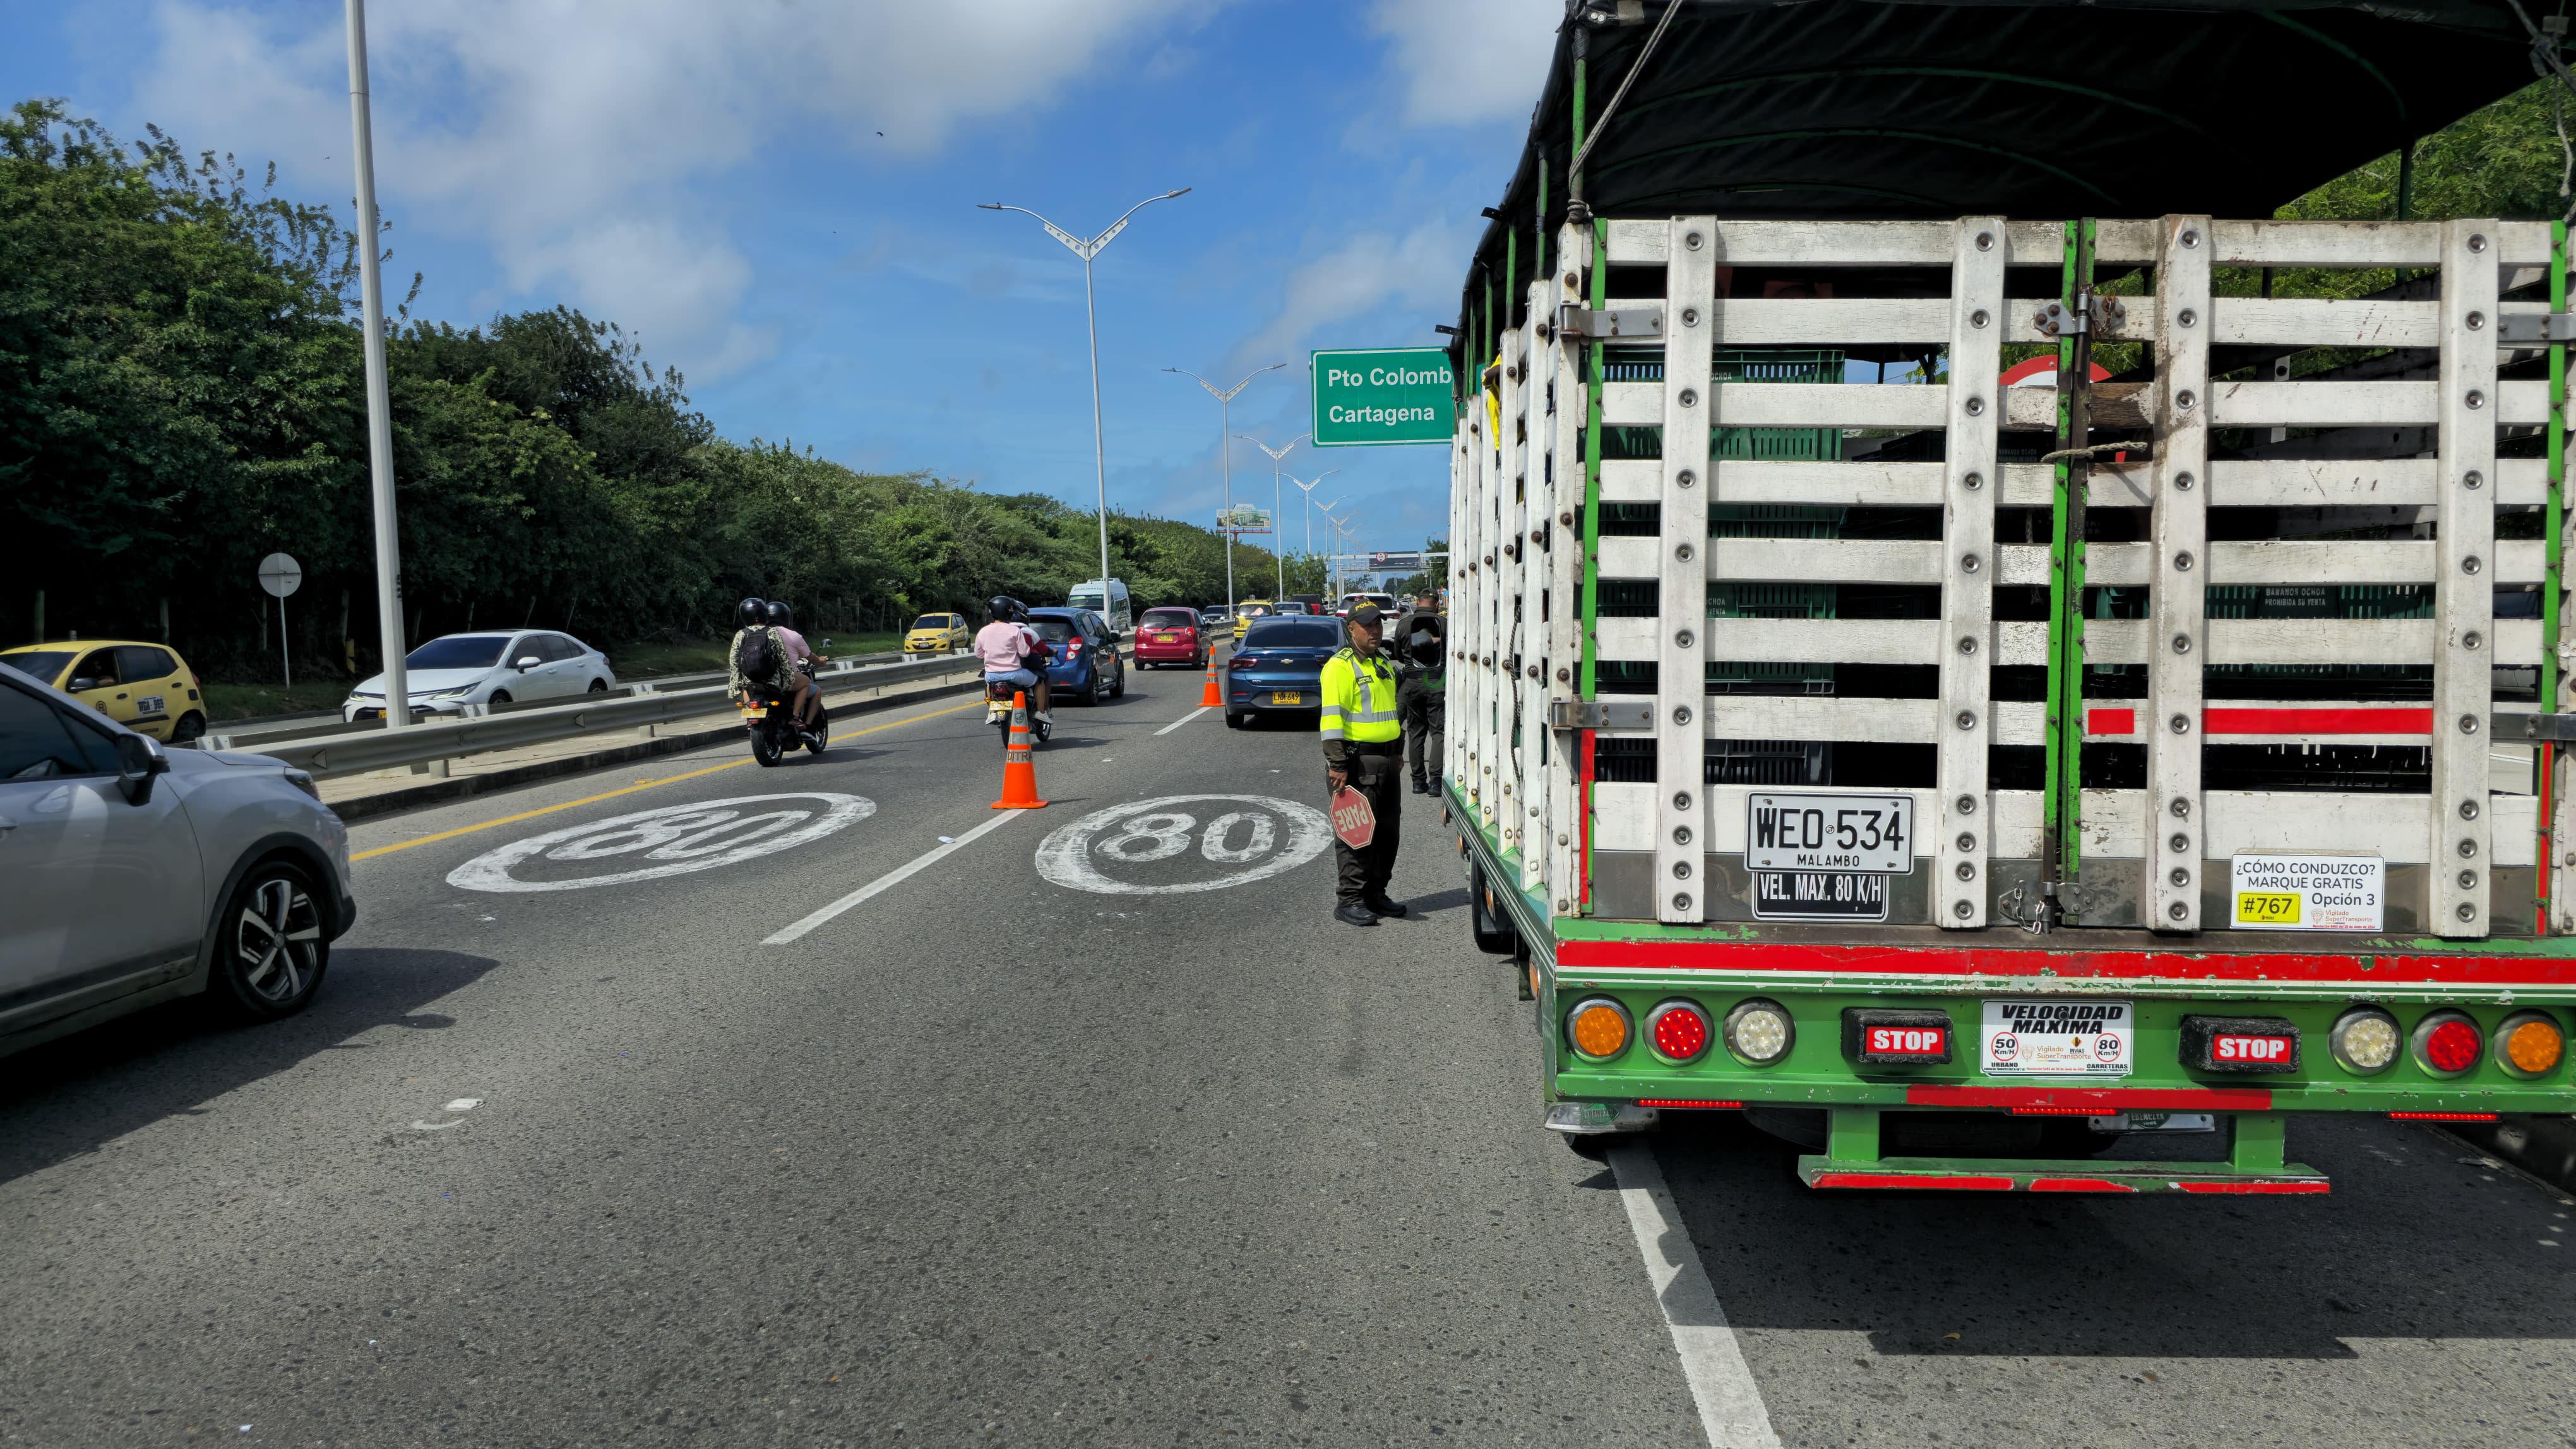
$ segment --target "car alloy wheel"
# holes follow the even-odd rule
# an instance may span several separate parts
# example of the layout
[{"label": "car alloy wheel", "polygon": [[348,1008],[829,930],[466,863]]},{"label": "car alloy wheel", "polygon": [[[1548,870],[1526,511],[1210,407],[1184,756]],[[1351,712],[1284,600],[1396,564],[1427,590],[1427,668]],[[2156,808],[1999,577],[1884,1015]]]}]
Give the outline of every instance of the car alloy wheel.
[{"label": "car alloy wheel", "polygon": [[287,862],[273,861],[254,868],[236,888],[221,923],[216,960],[217,983],[240,1013],[262,1019],[284,1016],[304,1007],[317,988],[329,961],[323,916],[304,872]]}]

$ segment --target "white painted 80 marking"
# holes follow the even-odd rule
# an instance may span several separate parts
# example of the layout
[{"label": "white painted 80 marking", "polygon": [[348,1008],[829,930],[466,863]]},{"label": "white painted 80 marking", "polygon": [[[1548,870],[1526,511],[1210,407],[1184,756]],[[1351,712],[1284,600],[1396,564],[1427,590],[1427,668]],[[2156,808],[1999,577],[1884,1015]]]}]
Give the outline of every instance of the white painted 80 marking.
[{"label": "white painted 80 marking", "polygon": [[[875,813],[875,803],[863,797],[825,792],[790,792],[662,807],[551,831],[506,845],[464,863],[449,874],[448,882],[456,887],[491,892],[548,892],[636,882],[719,867],[783,851],[830,834]],[[600,860],[634,855],[651,864],[594,876],[524,880],[513,869],[536,858],[560,862]],[[747,813],[739,807],[796,801],[790,806]]]},{"label": "white painted 80 marking", "polygon": [[[1236,886],[1280,874],[1320,855],[1332,837],[1328,820],[1311,807],[1276,798],[1242,795],[1187,795],[1131,802],[1092,813],[1052,832],[1037,849],[1036,864],[1042,877],[1060,886],[1103,894],[1158,894],[1200,892]],[[1179,859],[1194,848],[1198,857],[1217,867],[1244,867],[1201,879],[1134,881],[1113,878],[1103,867],[1142,866]]]}]

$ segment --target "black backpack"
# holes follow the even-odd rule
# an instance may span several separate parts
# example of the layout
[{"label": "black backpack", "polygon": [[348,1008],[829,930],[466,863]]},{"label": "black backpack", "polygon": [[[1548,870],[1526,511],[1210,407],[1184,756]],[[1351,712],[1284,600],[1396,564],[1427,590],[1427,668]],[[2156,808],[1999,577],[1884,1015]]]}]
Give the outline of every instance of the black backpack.
[{"label": "black backpack", "polygon": [[747,628],[741,634],[736,643],[734,661],[737,672],[748,682],[773,683],[780,663],[769,629],[763,628]]}]

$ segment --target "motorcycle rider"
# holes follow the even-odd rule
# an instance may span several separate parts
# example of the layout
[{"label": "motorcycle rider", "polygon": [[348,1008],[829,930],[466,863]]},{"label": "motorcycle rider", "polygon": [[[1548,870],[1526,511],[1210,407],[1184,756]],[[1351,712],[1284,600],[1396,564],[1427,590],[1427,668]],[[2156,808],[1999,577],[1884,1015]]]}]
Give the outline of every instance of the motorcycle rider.
[{"label": "motorcycle rider", "polygon": [[996,595],[987,601],[987,621],[975,637],[971,648],[982,659],[988,689],[993,683],[1008,683],[1031,693],[1037,718],[1052,724],[1048,678],[1044,665],[1045,645],[1026,624],[1027,609],[1013,597]]},{"label": "motorcycle rider", "polygon": [[814,654],[804,636],[793,627],[792,609],[785,601],[769,600],[765,607],[765,621],[782,637],[787,646],[791,663],[796,666],[807,687],[801,697],[797,718],[800,725],[810,733],[820,713],[819,687],[812,683],[814,668],[825,657]]},{"label": "motorcycle rider", "polygon": [[[739,626],[727,649],[728,693],[746,705],[752,703],[754,690],[767,688],[787,697],[801,719],[813,685],[796,667],[786,639],[768,621],[768,603],[757,597],[746,597],[737,604],[736,615]],[[765,642],[766,673],[748,676],[744,671],[746,643],[756,635]]]}]

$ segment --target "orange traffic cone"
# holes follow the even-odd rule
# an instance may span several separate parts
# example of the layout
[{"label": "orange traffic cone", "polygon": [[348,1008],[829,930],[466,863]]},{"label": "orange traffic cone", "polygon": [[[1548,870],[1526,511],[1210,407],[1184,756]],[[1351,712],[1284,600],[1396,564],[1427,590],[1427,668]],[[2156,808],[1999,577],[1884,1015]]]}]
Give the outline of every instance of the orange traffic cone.
[{"label": "orange traffic cone", "polygon": [[1042,808],[1050,803],[1037,797],[1025,692],[1014,691],[1010,733],[1008,737],[1002,799],[992,803],[994,809]]},{"label": "orange traffic cone", "polygon": [[1213,647],[1208,654],[1208,665],[1201,703],[1201,707],[1221,707],[1224,702],[1220,689]]}]

